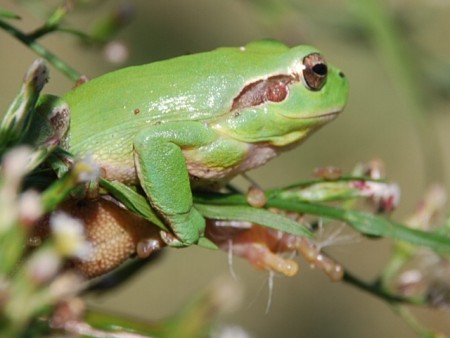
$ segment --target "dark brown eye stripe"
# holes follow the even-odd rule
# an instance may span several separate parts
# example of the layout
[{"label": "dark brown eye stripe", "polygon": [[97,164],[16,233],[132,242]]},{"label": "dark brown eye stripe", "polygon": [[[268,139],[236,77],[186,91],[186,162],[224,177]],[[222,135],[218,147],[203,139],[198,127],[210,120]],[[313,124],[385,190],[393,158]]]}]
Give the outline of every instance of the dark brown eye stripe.
[{"label": "dark brown eye stripe", "polygon": [[[293,75],[279,75],[270,77],[262,80],[258,80],[247,85],[233,101],[231,111],[238,111],[250,107],[254,107],[262,104],[266,102],[280,102],[284,100],[288,97],[290,84],[299,81],[298,74]],[[326,81],[328,70],[327,64],[321,54],[317,53],[312,53],[303,58],[303,74],[304,82],[309,89],[316,92],[322,88]]]},{"label": "dark brown eye stripe", "polygon": [[289,84],[297,80],[293,76],[285,75],[279,75],[256,81],[247,85],[233,101],[232,107],[232,111],[239,110],[250,107],[254,107],[268,101],[273,102],[281,102],[287,98],[289,91]]}]

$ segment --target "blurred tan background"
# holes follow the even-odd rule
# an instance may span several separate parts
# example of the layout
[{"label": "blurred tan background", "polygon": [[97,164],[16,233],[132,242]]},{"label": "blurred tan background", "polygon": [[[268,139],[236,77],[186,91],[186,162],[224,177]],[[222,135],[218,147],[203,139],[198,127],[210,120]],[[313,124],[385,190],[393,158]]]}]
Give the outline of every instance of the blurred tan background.
[{"label": "blurred tan background", "polygon": [[[322,50],[329,62],[338,65],[350,80],[351,90],[348,106],[343,114],[300,147],[250,174],[262,187],[268,188],[310,178],[314,168],[332,164],[348,172],[357,163],[379,158],[385,162],[389,179],[399,183],[402,191],[401,206],[394,216],[399,220],[414,208],[429,183],[439,181],[449,186],[449,157],[450,104],[448,98],[431,98],[427,114],[442,149],[424,149],[444,159],[442,168],[431,168],[431,172],[443,172],[442,176],[425,177],[426,165],[415,122],[379,53],[359,35],[351,15],[350,2],[325,0],[308,1],[190,0],[129,1],[137,8],[134,21],[116,37],[128,49],[129,57],[125,64],[117,65],[106,62],[101,50],[84,48],[72,35],[56,34],[43,40],[44,45],[80,72],[93,77],[127,64],[140,64],[184,54],[208,50],[222,46],[238,46],[259,38],[275,38],[291,45],[306,43],[315,45]],[[254,337],[345,337],[349,338],[416,337],[406,324],[393,313],[386,303],[345,284],[331,283],[320,271],[310,270],[304,263],[299,274],[293,278],[275,277],[271,310],[266,314],[265,309],[268,298],[268,272],[256,271],[246,262],[236,258],[233,265],[245,293],[239,310],[219,318],[220,323],[241,325]],[[167,250],[160,259],[122,288],[103,296],[89,299],[92,305],[148,319],[157,319],[172,314],[193,295],[219,276],[229,275],[226,253],[191,248],[182,250]],[[388,1],[405,22],[405,30],[418,48],[414,56],[432,64],[434,56],[449,63],[450,3],[444,0]],[[0,30],[0,111],[4,111],[15,95],[22,77],[36,55]],[[354,273],[369,279],[376,276],[389,256],[390,245],[388,241],[363,241],[333,249],[333,255]],[[0,0],[0,6],[22,14],[22,20],[14,23],[26,31],[40,25],[41,1],[29,1],[25,8],[16,1]],[[68,16],[67,22],[76,27],[90,27],[93,21],[104,14],[116,1],[97,1],[99,5],[80,9]],[[424,323],[450,335],[450,316],[444,311],[414,310]],[[50,81],[45,91],[59,95],[71,88],[73,83],[53,68]],[[44,1],[55,4],[59,1]]]}]

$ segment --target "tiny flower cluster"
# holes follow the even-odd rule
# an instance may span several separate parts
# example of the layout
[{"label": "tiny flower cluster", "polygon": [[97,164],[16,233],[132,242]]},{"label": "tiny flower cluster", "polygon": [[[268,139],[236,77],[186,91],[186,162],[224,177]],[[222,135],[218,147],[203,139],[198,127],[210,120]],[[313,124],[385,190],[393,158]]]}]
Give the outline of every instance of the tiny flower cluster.
[{"label": "tiny flower cluster", "polygon": [[[36,226],[47,210],[55,207],[59,200],[58,194],[66,195],[65,189],[70,190],[76,184],[59,186],[57,181],[41,194],[34,190],[23,190],[22,186],[25,177],[28,173],[27,165],[34,155],[34,151],[26,147],[19,147],[7,152],[3,157],[0,174],[0,256],[2,260],[0,264],[0,319],[3,325],[0,333],[9,336],[19,336],[21,331],[26,329],[26,324],[35,316],[46,309],[50,305],[74,296],[83,286],[83,277],[72,271],[65,271],[64,268],[67,258],[86,258],[91,250],[84,234],[84,226],[80,221],[60,212],[56,213],[50,218],[51,232],[49,239],[44,241],[33,235]],[[69,171],[68,176],[76,176],[68,181],[77,182],[85,173],[92,171],[88,165],[84,165],[83,169],[75,173]],[[34,244],[35,248],[31,249],[30,244]]]}]

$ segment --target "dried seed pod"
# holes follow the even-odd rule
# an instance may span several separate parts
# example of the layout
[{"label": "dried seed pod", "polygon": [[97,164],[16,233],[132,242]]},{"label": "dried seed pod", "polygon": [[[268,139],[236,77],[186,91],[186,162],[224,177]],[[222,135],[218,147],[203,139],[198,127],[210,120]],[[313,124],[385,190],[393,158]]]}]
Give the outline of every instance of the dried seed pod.
[{"label": "dried seed pod", "polygon": [[338,281],[342,279],[344,271],[341,265],[338,264],[329,257],[322,253],[319,246],[312,240],[302,237],[285,233],[255,224],[249,227],[247,225],[240,227],[236,224],[233,226],[224,226],[213,220],[208,220],[206,236],[210,239],[222,249],[230,253],[247,259],[254,267],[284,274],[289,277],[294,276],[298,271],[298,264],[292,260],[283,256],[299,253],[308,261],[311,267],[316,267],[324,271],[332,281]]},{"label": "dried seed pod", "polygon": [[[86,237],[92,249],[88,257],[81,259],[72,259],[70,265],[77,269],[85,276],[90,278],[102,275],[114,269],[136,253],[138,244],[144,239],[153,243],[153,250],[161,248],[163,244],[159,237],[159,229],[148,221],[123,208],[117,203],[110,199],[102,198],[92,200],[70,200],[62,204],[58,210],[66,213],[71,216],[80,220],[84,223],[84,228]],[[35,227],[35,230],[31,238],[39,237],[44,238],[49,236],[48,217]]]}]

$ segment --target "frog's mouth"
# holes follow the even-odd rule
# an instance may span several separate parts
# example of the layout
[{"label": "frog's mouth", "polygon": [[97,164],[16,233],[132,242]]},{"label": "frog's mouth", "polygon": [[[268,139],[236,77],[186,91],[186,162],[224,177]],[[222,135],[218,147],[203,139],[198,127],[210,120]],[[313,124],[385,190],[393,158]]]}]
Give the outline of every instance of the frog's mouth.
[{"label": "frog's mouth", "polygon": [[329,112],[318,114],[305,116],[305,115],[301,116],[300,114],[296,116],[294,115],[289,115],[281,113],[279,114],[282,116],[288,119],[295,120],[320,120],[329,121],[335,118],[341,113],[343,109],[339,108],[340,109],[333,110]]},{"label": "frog's mouth", "polygon": [[[322,118],[327,119],[331,119],[335,117],[341,113],[342,111],[342,109],[338,109],[340,110],[336,110],[329,112],[320,114],[308,117],[305,117],[305,119],[311,118],[315,118],[322,119]],[[302,118],[301,116],[300,118]]]}]

